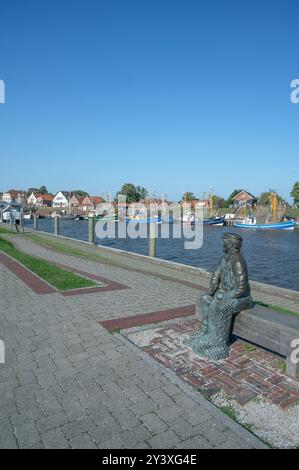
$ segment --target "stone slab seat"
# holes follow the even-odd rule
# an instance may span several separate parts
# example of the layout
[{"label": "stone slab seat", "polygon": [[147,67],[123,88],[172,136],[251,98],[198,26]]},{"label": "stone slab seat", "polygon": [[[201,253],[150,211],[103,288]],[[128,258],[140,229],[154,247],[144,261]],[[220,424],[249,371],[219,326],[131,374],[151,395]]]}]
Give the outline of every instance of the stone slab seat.
[{"label": "stone slab seat", "polygon": [[[296,380],[299,380],[299,361],[297,364],[291,360],[291,355],[295,348],[291,347],[292,341],[297,339],[299,343],[299,317],[295,317],[290,315],[280,313],[259,305],[255,305],[252,309],[243,311],[236,315],[232,327],[232,333],[236,336],[281,355],[286,357],[286,375]],[[200,308],[197,304],[197,315],[200,320],[201,318]],[[296,356],[299,360],[299,351]],[[298,348],[298,343],[295,347]]]}]

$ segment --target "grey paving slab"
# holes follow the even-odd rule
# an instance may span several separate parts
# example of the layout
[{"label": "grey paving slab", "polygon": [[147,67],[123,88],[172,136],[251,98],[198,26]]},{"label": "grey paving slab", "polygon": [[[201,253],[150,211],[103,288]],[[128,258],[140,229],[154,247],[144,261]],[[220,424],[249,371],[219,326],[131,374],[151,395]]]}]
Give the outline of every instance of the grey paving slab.
[{"label": "grey paving slab", "polygon": [[[174,377],[138,351],[118,335],[110,335],[98,321],[127,314],[131,315],[186,305],[194,302],[197,292],[193,288],[118,267],[105,265],[44,249],[25,239],[18,238],[20,247],[30,253],[126,284],[130,289],[69,297],[64,297],[56,293],[41,296],[35,293],[7,268],[0,264],[0,338],[4,340],[6,351],[6,364],[0,366],[0,396],[7,400],[0,407],[0,448],[11,448],[78,448],[82,447],[117,448],[189,447],[201,448],[222,446],[224,436],[236,447],[265,447],[260,441],[228,418],[220,411],[205,405],[206,400],[195,395]],[[207,427],[211,428],[210,432],[205,434]]]}]

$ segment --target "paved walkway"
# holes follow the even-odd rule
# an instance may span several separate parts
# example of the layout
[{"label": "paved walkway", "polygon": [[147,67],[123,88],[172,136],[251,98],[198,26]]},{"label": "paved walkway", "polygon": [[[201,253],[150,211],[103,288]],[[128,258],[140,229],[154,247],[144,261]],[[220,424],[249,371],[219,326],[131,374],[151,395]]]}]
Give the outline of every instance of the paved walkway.
[{"label": "paved walkway", "polygon": [[0,264],[0,338],[5,341],[6,363],[0,365],[0,448],[167,448],[253,448],[266,447],[260,441],[221,412],[192,389],[180,382],[175,376],[156,364],[142,352],[116,335],[112,335],[100,325],[100,321],[188,305],[194,302],[198,291],[194,288],[156,277],[62,254],[39,246],[26,238],[14,237],[14,241],[26,252],[126,285],[128,289],[117,290],[65,297],[57,293],[39,295],[35,292],[6,267]]}]

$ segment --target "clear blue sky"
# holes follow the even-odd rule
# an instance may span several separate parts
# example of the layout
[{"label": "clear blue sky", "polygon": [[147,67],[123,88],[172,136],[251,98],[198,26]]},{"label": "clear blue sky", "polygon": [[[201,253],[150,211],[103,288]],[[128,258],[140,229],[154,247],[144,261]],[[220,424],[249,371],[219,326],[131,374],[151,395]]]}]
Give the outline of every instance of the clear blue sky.
[{"label": "clear blue sky", "polygon": [[243,187],[257,195],[262,191],[274,188],[287,198],[294,182],[299,179],[299,106],[290,102],[290,82],[299,76],[299,0],[218,0],[214,1],[184,0],[0,0],[0,78],[6,83],[6,104],[0,106],[0,190],[46,185],[50,191],[81,188],[93,194],[117,191],[124,182],[131,182],[167,194],[169,198],[179,199],[184,191],[193,191],[199,198],[212,184],[216,193],[227,197],[234,188]]}]

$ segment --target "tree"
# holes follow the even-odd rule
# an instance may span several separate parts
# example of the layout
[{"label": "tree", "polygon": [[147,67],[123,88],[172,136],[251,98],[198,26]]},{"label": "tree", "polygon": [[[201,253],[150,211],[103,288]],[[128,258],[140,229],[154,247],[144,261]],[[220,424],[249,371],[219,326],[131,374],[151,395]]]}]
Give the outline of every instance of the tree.
[{"label": "tree", "polygon": [[46,186],[45,187],[44,185],[40,187],[38,191],[40,194],[48,194],[48,192]]},{"label": "tree", "polygon": [[148,195],[148,190],[147,192],[146,188],[139,186],[137,186],[136,189],[137,193],[139,196],[139,200],[141,200],[146,199]]},{"label": "tree", "polygon": [[27,193],[31,195],[31,193],[38,193],[39,191],[39,189],[34,187],[30,188],[29,187]]},{"label": "tree", "polygon": [[229,208],[233,203],[233,198],[243,190],[244,189],[235,189],[227,199],[224,203],[222,207]]},{"label": "tree", "polygon": [[135,187],[135,185],[131,183],[125,183],[122,187],[120,191],[117,192],[116,197],[116,199],[118,195],[125,195],[126,197],[126,202],[129,204],[133,202],[138,202],[142,199],[146,198],[147,194],[147,190],[144,188],[139,186]]},{"label": "tree", "polygon": [[270,204],[270,192],[262,192],[258,200],[258,204],[262,206],[269,206]]},{"label": "tree", "polygon": [[75,194],[79,196],[87,196],[88,194],[88,193],[84,191],[79,189],[80,190],[75,190],[70,192],[74,194]]},{"label": "tree", "polygon": [[299,181],[298,181],[294,183],[293,188],[290,194],[294,201],[294,203],[298,208],[299,206]]},{"label": "tree", "polygon": [[186,202],[190,202],[196,200],[198,200],[194,194],[195,193],[189,192],[185,192],[182,198],[182,201]]},{"label": "tree", "polygon": [[[267,206],[271,205],[271,203],[270,192],[276,192],[273,190],[268,192],[262,192],[258,200],[258,205],[263,206]],[[285,201],[282,197],[277,194],[279,203],[284,204],[285,202]]]},{"label": "tree", "polygon": [[220,196],[214,195],[213,198],[213,202],[214,208],[219,209],[217,208],[222,208],[225,202],[224,198],[223,198]]}]

